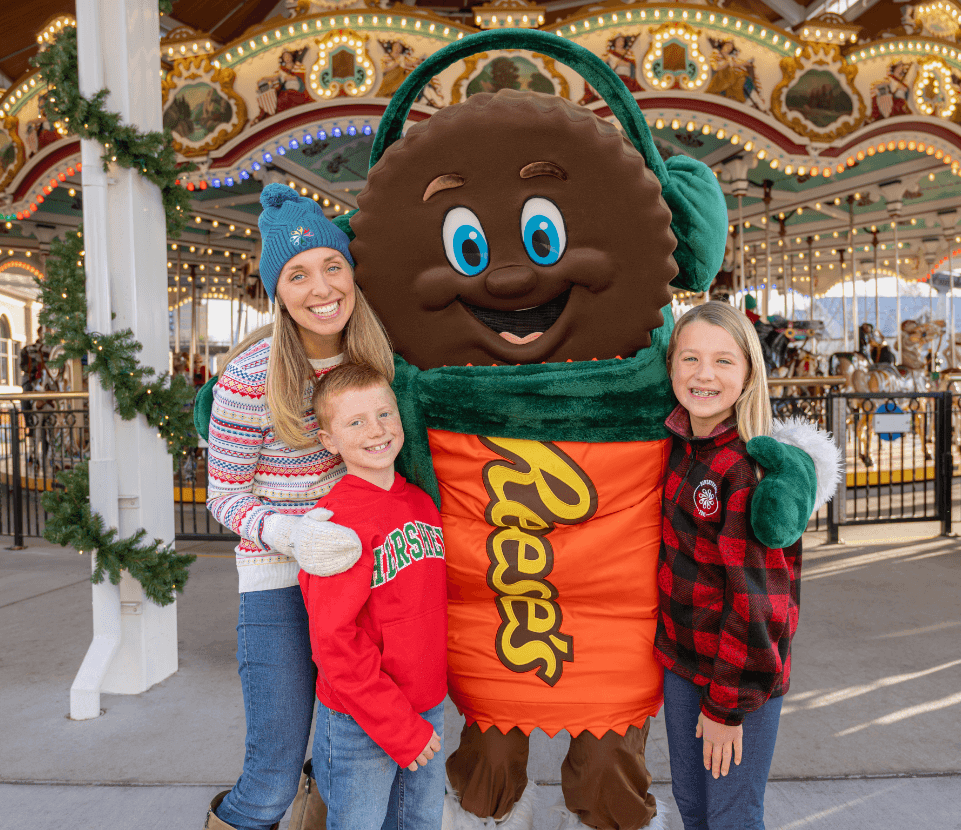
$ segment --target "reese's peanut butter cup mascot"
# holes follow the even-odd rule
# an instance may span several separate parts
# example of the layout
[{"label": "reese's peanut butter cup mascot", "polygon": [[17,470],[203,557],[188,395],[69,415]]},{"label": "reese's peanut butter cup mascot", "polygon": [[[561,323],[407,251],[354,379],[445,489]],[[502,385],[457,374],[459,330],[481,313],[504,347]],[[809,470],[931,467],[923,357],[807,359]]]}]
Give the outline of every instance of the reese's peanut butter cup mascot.
[{"label": "reese's peanut butter cup mascot", "polygon": [[[526,774],[530,731],[569,731],[573,740],[560,774],[570,825],[633,830],[658,820],[643,755],[650,721],[661,705],[662,673],[652,654],[658,598],[655,576],[660,540],[662,483],[669,449],[664,420],[675,405],[664,359],[672,327],[670,286],[705,291],[722,265],[728,221],[724,198],[709,167],[683,156],[662,160],[634,100],[608,66],[582,48],[544,32],[498,31],[466,37],[429,58],[396,93],[377,133],[368,182],[349,221],[357,282],[384,323],[397,352],[395,384],[407,436],[403,461],[406,473],[439,499],[444,521],[449,589],[449,693],[466,720],[459,747],[448,760],[452,826],[475,827],[491,816],[505,827],[531,827],[531,790]],[[401,127],[421,87],[440,70],[473,53],[506,48],[544,53],[576,69],[605,98],[624,131],[560,97],[509,90],[473,96],[411,127],[401,139]],[[815,504],[815,466],[805,453],[763,437],[750,448],[769,473],[759,488],[753,519],[755,531],[774,547],[799,538]]]},{"label": "reese's peanut butter cup mascot", "polygon": [[[722,263],[728,220],[723,196],[709,168],[684,156],[662,161],[635,101],[609,67],[584,49],[548,33],[510,30],[469,35],[432,56],[412,73],[390,102],[375,141],[368,181],[352,217],[335,220],[351,235],[356,281],[388,330],[396,351],[396,391],[405,428],[403,473],[435,496],[443,515],[449,595],[449,693],[467,722],[448,766],[450,790],[444,827],[532,828],[534,787],[527,780],[528,738],[534,727],[573,736],[560,776],[567,812],[561,825],[624,830],[661,825],[643,756],[650,722],[662,703],[662,672],[652,653],[658,602],[656,576],[661,524],[661,493],[670,445],[664,421],[675,405],[664,356],[671,331],[671,286],[703,292]],[[574,68],[604,97],[624,131],[560,97],[519,91],[478,94],[400,132],[420,88],[444,68],[473,53],[510,48],[546,54]],[[815,505],[833,493],[836,453],[824,435],[796,428],[788,441],[821,451],[822,463],[788,443],[755,438],[748,449],[767,472],[753,500],[752,526],[762,543],[779,548],[798,539]]]}]

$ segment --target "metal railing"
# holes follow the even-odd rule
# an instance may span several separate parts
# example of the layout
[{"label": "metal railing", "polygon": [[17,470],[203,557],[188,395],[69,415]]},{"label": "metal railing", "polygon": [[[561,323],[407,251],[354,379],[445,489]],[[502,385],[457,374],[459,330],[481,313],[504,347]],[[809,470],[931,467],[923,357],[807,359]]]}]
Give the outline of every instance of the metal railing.
[{"label": "metal railing", "polygon": [[952,525],[955,456],[953,415],[958,414],[958,396],[950,392],[924,393],[855,393],[831,394],[826,397],[827,425],[845,454],[845,472],[838,492],[831,504],[828,515],[828,541],[837,541],[839,526],[928,521],[939,521],[942,535],[950,533]]},{"label": "metal railing", "polygon": [[[0,535],[12,535],[14,548],[23,546],[25,537],[42,537],[47,515],[41,504],[42,494],[60,486],[56,479],[57,474],[89,458],[89,417],[86,392],[72,393],[29,393],[0,395]],[[180,540],[237,540],[237,535],[216,522],[206,508],[207,466],[207,449],[198,447],[177,459],[174,473],[175,539]]]},{"label": "metal railing", "polygon": [[[774,417],[800,417],[832,432],[844,452],[846,469],[836,498],[812,517],[808,530],[827,530],[829,541],[837,541],[840,526],[900,522],[939,521],[942,533],[950,533],[953,522],[961,520],[961,478],[953,475],[961,453],[955,442],[961,435],[961,394],[951,392],[878,394],[829,393],[825,395],[777,395],[771,398]],[[24,538],[42,536],[47,516],[41,504],[41,494],[59,486],[55,475],[89,457],[89,418],[85,393],[26,393],[0,395],[0,535],[14,536],[14,547],[22,547]],[[174,475],[175,535],[178,540],[235,540],[239,537],[215,521],[206,508],[207,448],[199,446],[177,460]],[[900,412],[904,432],[877,432],[875,415]],[[834,379],[822,378],[823,386],[832,386]],[[799,378],[782,385],[797,387]],[[804,388],[816,386],[804,378]]]}]

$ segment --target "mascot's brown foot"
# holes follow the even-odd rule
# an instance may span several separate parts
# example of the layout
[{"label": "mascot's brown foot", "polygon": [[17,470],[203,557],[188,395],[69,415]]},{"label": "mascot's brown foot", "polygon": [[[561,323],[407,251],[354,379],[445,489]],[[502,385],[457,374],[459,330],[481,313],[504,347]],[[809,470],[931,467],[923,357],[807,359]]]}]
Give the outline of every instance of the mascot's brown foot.
[{"label": "mascot's brown foot", "polygon": [[[580,821],[579,817],[567,809],[563,800],[550,809],[551,811],[559,813],[560,818],[555,830],[579,830],[589,826]],[[667,812],[666,804],[660,800],[656,800],[657,813],[648,824],[643,826],[642,830],[667,830],[666,816]]]},{"label": "mascot's brown foot", "polygon": [[442,830],[481,830],[481,828],[496,828],[496,830],[532,830],[534,817],[534,805],[536,786],[529,781],[520,799],[504,817],[500,819],[478,817],[462,808],[457,794],[448,787],[448,793],[445,797]]}]

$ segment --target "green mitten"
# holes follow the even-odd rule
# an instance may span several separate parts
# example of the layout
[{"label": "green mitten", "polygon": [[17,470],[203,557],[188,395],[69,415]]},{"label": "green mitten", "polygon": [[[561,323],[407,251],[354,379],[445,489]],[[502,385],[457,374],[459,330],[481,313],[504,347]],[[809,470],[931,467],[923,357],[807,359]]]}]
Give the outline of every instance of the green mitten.
[{"label": "green mitten", "polygon": [[197,392],[194,400],[193,419],[196,431],[204,440],[208,440],[210,418],[213,400],[213,388],[219,377],[213,375]]},{"label": "green mitten", "polygon": [[782,548],[790,545],[800,538],[814,510],[817,487],[817,480],[814,463],[809,455],[797,447],[782,443],[769,436],[758,436],[749,441],[746,448],[749,454],[766,472],[754,493],[751,505],[751,525],[756,536],[761,543],[770,548]]}]

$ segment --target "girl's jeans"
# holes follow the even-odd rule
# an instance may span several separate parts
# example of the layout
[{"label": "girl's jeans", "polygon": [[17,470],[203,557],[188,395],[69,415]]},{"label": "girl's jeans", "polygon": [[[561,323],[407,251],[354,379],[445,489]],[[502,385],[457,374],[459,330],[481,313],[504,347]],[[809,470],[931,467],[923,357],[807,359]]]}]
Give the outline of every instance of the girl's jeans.
[{"label": "girl's jeans", "polygon": [[764,830],[764,794],[773,755],[783,697],[770,698],[760,709],[747,715],[743,723],[742,760],[740,765],[735,765],[732,758],[728,775],[715,779],[703,764],[703,741],[695,736],[701,701],[701,688],[665,669],[664,678],[664,708],[670,760],[673,794],[686,830]]},{"label": "girl's jeans", "polygon": [[437,830],[441,827],[445,786],[443,741],[444,707],[442,703],[420,715],[430,723],[441,740],[441,749],[427,764],[413,772],[399,767],[363,730],[351,716],[333,710],[318,701],[312,762],[319,793],[328,807],[327,830]]},{"label": "girl's jeans", "polygon": [[240,593],[238,624],[238,658],[247,726],[244,764],[241,777],[216,810],[218,818],[238,830],[267,830],[280,820],[295,797],[305,757],[315,696],[315,669],[311,656],[307,615],[299,585],[280,589]]}]

